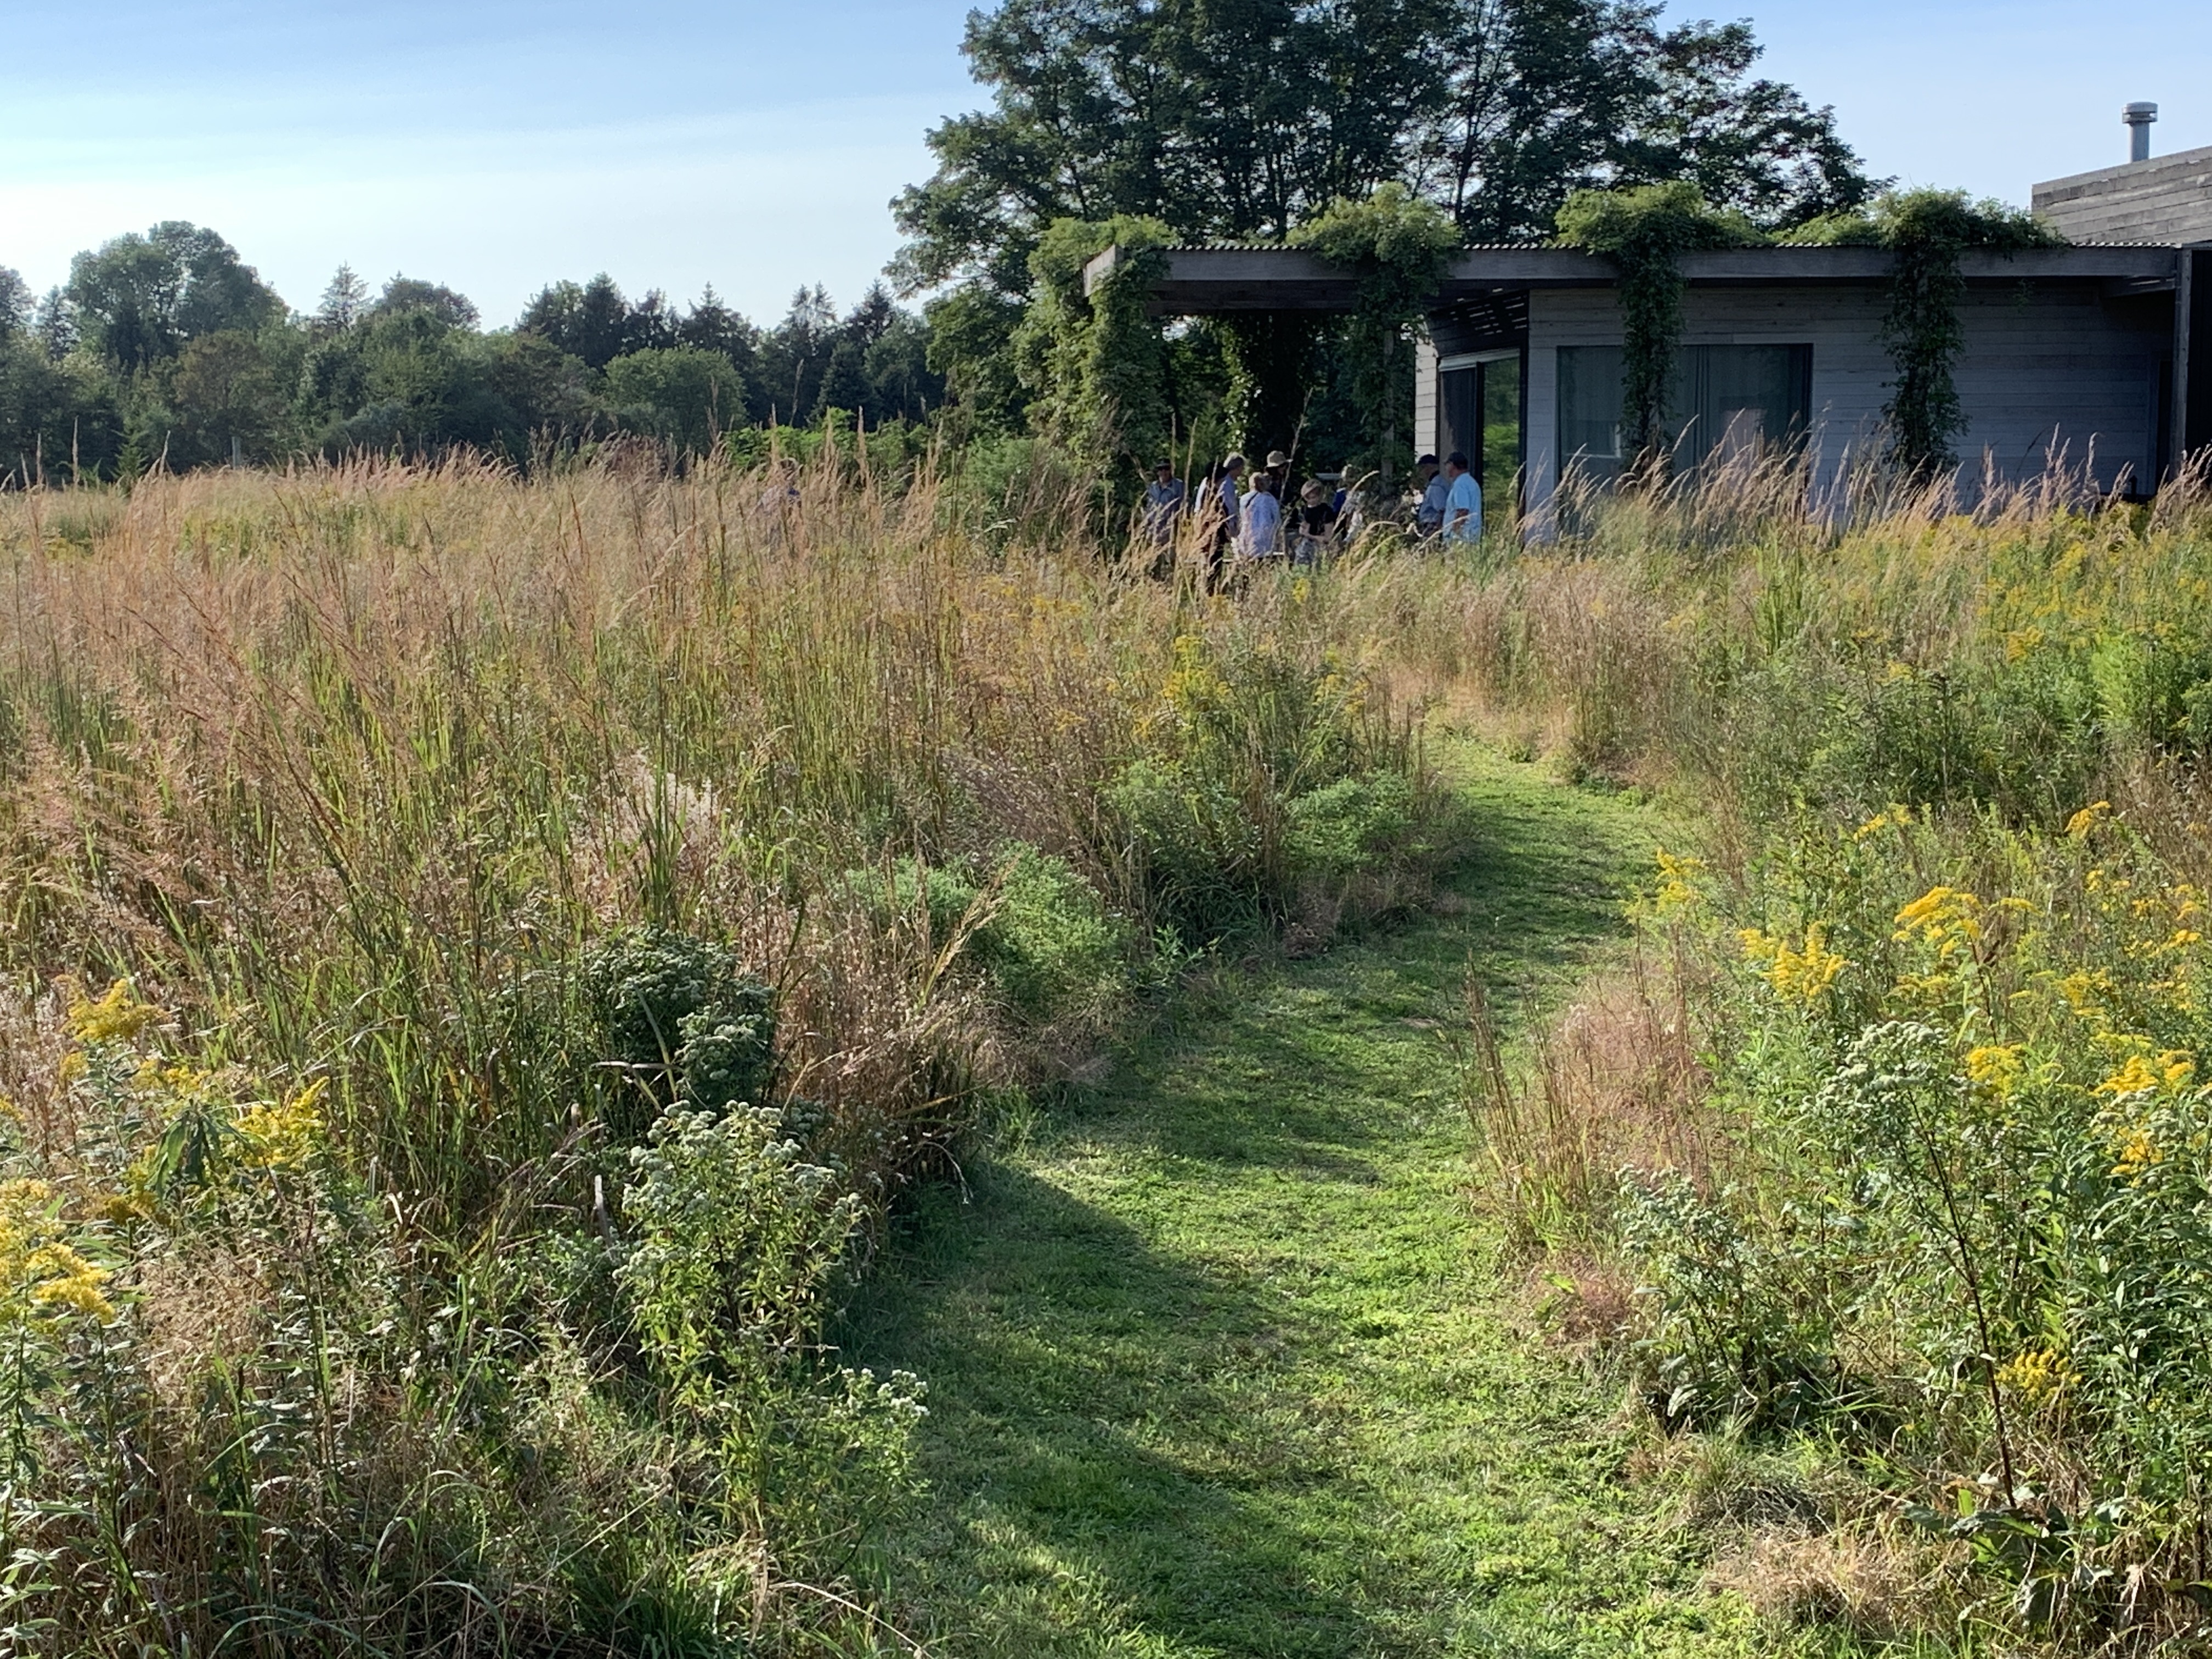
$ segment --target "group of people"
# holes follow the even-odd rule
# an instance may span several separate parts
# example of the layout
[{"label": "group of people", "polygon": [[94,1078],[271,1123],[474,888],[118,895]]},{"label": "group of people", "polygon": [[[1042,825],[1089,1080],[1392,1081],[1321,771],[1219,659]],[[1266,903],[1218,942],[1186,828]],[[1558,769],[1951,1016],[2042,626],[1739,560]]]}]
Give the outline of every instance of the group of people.
[{"label": "group of people", "polygon": [[[1158,463],[1144,495],[1143,524],[1154,546],[1164,552],[1171,548],[1186,509],[1195,519],[1210,579],[1231,552],[1251,560],[1286,559],[1294,563],[1312,563],[1345,539],[1352,522],[1346,490],[1315,477],[1304,483],[1294,503],[1287,501],[1291,459],[1280,450],[1270,452],[1263,466],[1254,470],[1242,453],[1232,453],[1208,471],[1193,498],[1165,460]],[[1413,517],[1422,536],[1457,543],[1477,542],[1482,534],[1481,489],[1464,453],[1452,452],[1440,465],[1435,454],[1423,455],[1417,465],[1422,491]]]},{"label": "group of people", "polygon": [[[1343,537],[1345,492],[1316,477],[1307,480],[1294,503],[1286,501],[1291,469],[1290,457],[1273,450],[1263,467],[1253,470],[1243,454],[1232,453],[1209,472],[1188,505],[1200,527],[1200,540],[1214,566],[1231,551],[1255,559],[1287,557],[1295,562],[1311,563]],[[1158,463],[1145,494],[1145,524],[1156,547],[1170,546],[1187,504],[1185,487],[1167,461]]]}]

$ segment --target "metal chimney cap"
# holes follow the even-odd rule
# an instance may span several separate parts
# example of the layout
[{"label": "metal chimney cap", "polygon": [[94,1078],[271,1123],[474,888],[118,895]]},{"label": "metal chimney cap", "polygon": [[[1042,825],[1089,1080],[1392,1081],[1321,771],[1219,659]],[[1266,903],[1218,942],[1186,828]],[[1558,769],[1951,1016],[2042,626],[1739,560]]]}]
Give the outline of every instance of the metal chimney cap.
[{"label": "metal chimney cap", "polygon": [[2136,101],[2124,105],[2123,114],[2124,124],[2133,126],[2151,124],[2158,118],[2159,106],[2155,102]]}]

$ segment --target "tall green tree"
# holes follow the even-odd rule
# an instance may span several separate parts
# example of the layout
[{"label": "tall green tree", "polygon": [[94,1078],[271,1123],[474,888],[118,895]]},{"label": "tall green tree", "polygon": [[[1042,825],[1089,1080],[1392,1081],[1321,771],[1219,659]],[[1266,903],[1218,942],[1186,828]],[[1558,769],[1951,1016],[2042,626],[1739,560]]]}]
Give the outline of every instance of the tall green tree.
[{"label": "tall green tree", "polygon": [[551,284],[532,299],[517,324],[519,329],[543,336],[562,349],[597,369],[626,352],[677,344],[677,327],[663,295],[654,289],[634,305],[605,271],[583,284],[566,281]]},{"label": "tall green tree", "polygon": [[253,331],[283,319],[284,304],[221,234],[184,221],[158,223],[144,234],[127,234],[74,259],[65,295],[82,340],[105,359],[126,372],[138,372],[174,358],[191,339],[221,331]]},{"label": "tall green tree", "polygon": [[937,171],[893,204],[907,241],[896,271],[911,288],[975,280],[1010,296],[1028,292],[1030,253],[1054,220],[1148,216],[1186,239],[1282,238],[1339,198],[1360,200],[1394,180],[1443,208],[1468,240],[1544,234],[1571,190],[1687,176],[1714,204],[1779,224],[1854,204],[1869,187],[1827,110],[1815,110],[1784,85],[1750,76],[1759,47],[1746,25],[1662,27],[1660,5],[1632,0],[1008,0],[971,15],[963,49],[992,107],[946,120],[929,134]]},{"label": "tall green tree", "polygon": [[34,306],[30,289],[19,272],[11,268],[0,267],[0,342],[14,338],[28,331],[33,317]]},{"label": "tall green tree", "polygon": [[397,314],[411,311],[428,311],[454,327],[473,331],[482,320],[477,307],[465,295],[446,285],[396,274],[386,285],[375,303],[362,314],[370,317]]}]

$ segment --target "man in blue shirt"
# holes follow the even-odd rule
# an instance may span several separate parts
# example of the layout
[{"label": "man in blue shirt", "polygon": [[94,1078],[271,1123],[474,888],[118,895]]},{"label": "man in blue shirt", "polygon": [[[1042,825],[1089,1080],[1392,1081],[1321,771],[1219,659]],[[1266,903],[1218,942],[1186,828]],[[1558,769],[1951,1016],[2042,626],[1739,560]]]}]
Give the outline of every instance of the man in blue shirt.
[{"label": "man in blue shirt", "polygon": [[1468,544],[1479,541],[1482,533],[1482,507],[1480,487],[1471,471],[1465,453],[1455,451],[1446,459],[1443,476],[1449,483],[1442,528],[1445,542]]}]

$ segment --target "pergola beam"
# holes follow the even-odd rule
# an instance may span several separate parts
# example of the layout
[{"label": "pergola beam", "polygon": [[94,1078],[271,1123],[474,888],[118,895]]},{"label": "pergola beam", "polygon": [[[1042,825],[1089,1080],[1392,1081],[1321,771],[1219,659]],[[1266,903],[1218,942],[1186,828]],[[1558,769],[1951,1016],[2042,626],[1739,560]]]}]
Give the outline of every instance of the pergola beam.
[{"label": "pergola beam", "polygon": [[[1304,250],[1273,246],[1168,248],[1165,269],[1152,285],[1148,307],[1157,315],[1206,315],[1260,311],[1341,314],[1357,308],[1358,283],[1352,273]],[[2179,253],[2171,247],[2122,245],[2025,250],[2011,255],[1970,251],[1960,260],[1960,274],[1969,282],[2017,282],[2043,279],[2101,281],[2111,292],[2137,294],[2172,290],[2179,278]],[[1686,253],[1680,263],[1683,277],[1692,286],[1862,283],[1884,280],[1892,270],[1893,256],[1884,249],[1859,246],[1772,246]],[[1615,268],[1601,256],[1557,246],[1528,246],[1466,249],[1451,259],[1431,307],[1437,311],[1481,295],[1545,288],[1606,287],[1616,282]],[[1085,265],[1085,293],[1094,290],[1119,264],[1121,250],[1111,246]]]}]

